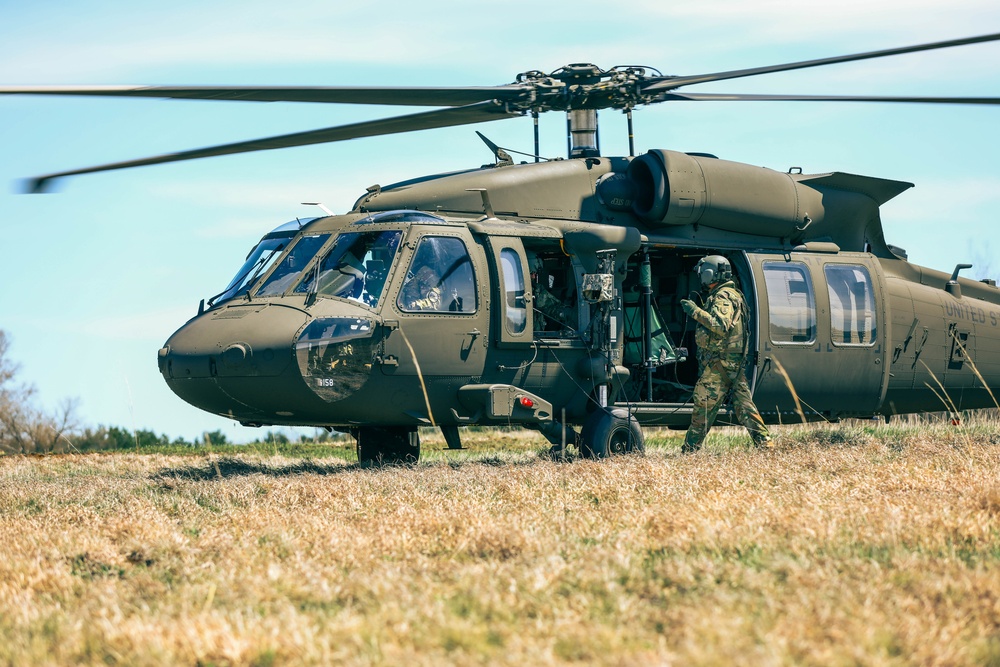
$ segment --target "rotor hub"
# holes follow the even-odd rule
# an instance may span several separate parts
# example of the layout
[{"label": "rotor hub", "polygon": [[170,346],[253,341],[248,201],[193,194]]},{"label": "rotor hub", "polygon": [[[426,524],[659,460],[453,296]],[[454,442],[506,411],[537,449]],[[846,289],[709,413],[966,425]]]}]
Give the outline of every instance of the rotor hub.
[{"label": "rotor hub", "polygon": [[632,66],[614,67],[606,71],[591,63],[574,63],[560,68],[550,73],[533,70],[521,73],[516,78],[515,84],[525,88],[526,94],[519,100],[508,102],[507,107],[513,110],[538,112],[551,111],[597,110],[611,108],[626,110],[655,100],[657,96],[642,93],[643,86],[652,78],[646,75],[647,67]]}]

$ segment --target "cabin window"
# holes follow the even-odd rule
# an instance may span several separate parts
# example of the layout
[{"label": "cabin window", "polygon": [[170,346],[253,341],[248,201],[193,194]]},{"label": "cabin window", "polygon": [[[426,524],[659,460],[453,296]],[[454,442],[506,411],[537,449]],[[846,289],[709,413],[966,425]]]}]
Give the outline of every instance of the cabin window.
[{"label": "cabin window", "polygon": [[770,338],[773,343],[784,343],[811,344],[816,340],[816,311],[814,294],[807,267],[800,262],[764,262],[763,269],[769,307]]},{"label": "cabin window", "polygon": [[513,334],[521,334],[525,329],[527,318],[527,311],[525,299],[525,284],[520,257],[514,249],[505,248],[500,251],[500,259],[503,275],[505,294],[505,310],[506,326],[508,331]]},{"label": "cabin window", "polygon": [[477,290],[472,262],[465,244],[460,238],[438,236],[425,236],[420,239],[397,300],[397,307],[406,312],[422,312],[470,314],[477,311]]},{"label": "cabin window", "polygon": [[827,264],[825,269],[830,301],[831,331],[832,342],[836,345],[873,345],[876,339],[877,327],[873,284],[867,268],[861,265],[835,264]]}]

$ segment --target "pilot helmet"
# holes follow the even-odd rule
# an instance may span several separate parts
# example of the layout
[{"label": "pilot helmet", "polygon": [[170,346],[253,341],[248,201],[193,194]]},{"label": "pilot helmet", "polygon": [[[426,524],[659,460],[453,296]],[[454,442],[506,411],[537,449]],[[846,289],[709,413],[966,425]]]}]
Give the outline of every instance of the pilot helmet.
[{"label": "pilot helmet", "polygon": [[712,255],[702,258],[695,267],[695,271],[698,275],[703,288],[713,284],[723,282],[732,279],[732,271],[730,263],[725,257],[718,255]]},{"label": "pilot helmet", "polygon": [[437,286],[437,276],[435,271],[429,266],[424,266],[419,269],[414,277],[414,280],[419,289],[426,289]]}]

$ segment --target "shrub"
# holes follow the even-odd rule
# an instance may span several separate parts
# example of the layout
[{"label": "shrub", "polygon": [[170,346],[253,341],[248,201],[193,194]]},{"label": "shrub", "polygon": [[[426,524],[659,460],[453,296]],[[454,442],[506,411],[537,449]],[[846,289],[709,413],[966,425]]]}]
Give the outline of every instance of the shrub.
[{"label": "shrub", "polygon": [[0,451],[7,453],[44,453],[68,450],[72,446],[66,436],[75,428],[75,401],[65,400],[53,415],[33,407],[32,402],[35,391],[34,387],[18,383],[16,378],[19,367],[8,359],[9,341],[5,332],[0,329]]}]

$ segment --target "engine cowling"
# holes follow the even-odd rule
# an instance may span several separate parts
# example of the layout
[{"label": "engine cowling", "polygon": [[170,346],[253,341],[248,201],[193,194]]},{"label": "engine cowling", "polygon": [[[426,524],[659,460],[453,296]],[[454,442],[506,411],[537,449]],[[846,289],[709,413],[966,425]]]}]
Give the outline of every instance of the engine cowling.
[{"label": "engine cowling", "polygon": [[632,160],[626,174],[634,186],[635,198],[632,204],[632,212],[652,227],[696,224],[729,231],[777,237],[790,237],[812,224],[822,222],[825,212],[821,192],[795,180],[791,174],[715,158],[665,150],[653,150]]}]

